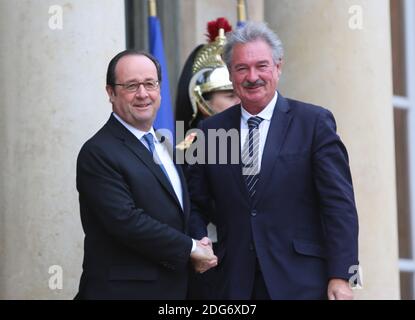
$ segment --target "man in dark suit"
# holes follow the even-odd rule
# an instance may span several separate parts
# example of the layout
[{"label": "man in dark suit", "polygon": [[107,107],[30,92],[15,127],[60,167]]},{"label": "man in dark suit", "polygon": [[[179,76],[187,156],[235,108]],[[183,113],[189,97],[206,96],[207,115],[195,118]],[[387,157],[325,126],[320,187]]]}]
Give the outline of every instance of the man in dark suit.
[{"label": "man in dark suit", "polygon": [[[192,235],[198,239],[206,236],[206,223],[210,220],[211,204],[213,200],[219,242],[222,246],[215,252],[219,260],[217,271],[219,279],[215,289],[220,299],[353,299],[353,293],[348,282],[358,263],[358,222],[347,152],[336,131],[336,125],[332,114],[324,108],[285,98],[277,92],[283,54],[282,44],[277,35],[264,24],[250,22],[227,35],[224,56],[235,91],[241,100],[240,104],[202,121],[199,127],[205,135],[205,164],[199,162],[190,168],[189,189],[192,203],[191,226]],[[208,133],[219,129],[237,133],[235,141],[230,133],[225,147],[218,144],[215,136]],[[224,158],[221,150],[226,152],[228,164],[221,164]]]},{"label": "man in dark suit", "polygon": [[79,195],[82,225],[85,233],[83,269],[77,299],[185,299],[190,259],[198,272],[203,272],[216,264],[217,260],[208,244],[209,240],[195,241],[186,234],[188,229],[189,203],[187,189],[182,171],[174,163],[168,151],[166,139],[156,134],[153,123],[160,105],[160,87],[161,75],[160,66],[156,59],[149,54],[128,49],[115,56],[108,65],[106,89],[114,111],[108,121],[91,139],[86,142],[79,153],[77,165],[77,187]]}]

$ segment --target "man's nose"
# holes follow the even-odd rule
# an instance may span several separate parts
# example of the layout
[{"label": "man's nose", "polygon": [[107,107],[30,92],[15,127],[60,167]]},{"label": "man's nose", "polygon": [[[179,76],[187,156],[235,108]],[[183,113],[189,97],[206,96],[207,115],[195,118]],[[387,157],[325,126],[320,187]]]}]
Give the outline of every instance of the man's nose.
[{"label": "man's nose", "polygon": [[139,84],[139,86],[136,91],[135,95],[140,98],[144,98],[148,96],[148,92],[145,88],[143,84]]},{"label": "man's nose", "polygon": [[258,73],[256,69],[254,68],[249,68],[247,76],[247,80],[251,82],[255,82],[259,77],[258,78]]}]

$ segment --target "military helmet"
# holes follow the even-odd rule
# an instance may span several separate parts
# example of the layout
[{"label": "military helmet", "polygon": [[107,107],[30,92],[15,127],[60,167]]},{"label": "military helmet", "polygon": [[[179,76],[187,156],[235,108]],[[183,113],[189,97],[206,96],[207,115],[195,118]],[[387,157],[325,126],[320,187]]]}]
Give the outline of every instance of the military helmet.
[{"label": "military helmet", "polygon": [[233,86],[229,78],[229,72],[222,58],[223,48],[226,42],[225,32],[232,31],[227,19],[220,18],[215,21],[210,22],[208,25],[209,36],[211,41],[202,47],[196,54],[192,69],[192,76],[189,83],[189,95],[193,111],[193,119],[196,118],[199,112],[205,117],[213,115],[215,113],[207,102],[206,95],[212,92],[229,90],[233,90]]}]

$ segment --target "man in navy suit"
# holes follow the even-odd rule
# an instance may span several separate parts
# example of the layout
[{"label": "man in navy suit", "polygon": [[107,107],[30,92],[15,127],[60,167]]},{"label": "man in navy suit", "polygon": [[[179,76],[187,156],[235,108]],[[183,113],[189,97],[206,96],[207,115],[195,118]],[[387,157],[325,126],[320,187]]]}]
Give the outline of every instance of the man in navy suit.
[{"label": "man in navy suit", "polygon": [[[264,24],[249,22],[243,27],[235,30],[227,36],[227,43],[224,49],[224,58],[229,70],[232,83],[241,103],[203,121],[199,126],[205,135],[205,163],[200,162],[190,167],[189,189],[192,203],[191,234],[198,239],[206,237],[206,223],[213,219],[216,223],[220,246],[215,253],[220,261],[215,269],[219,279],[215,288],[220,299],[353,299],[353,293],[348,280],[352,277],[358,263],[358,222],[347,152],[336,131],[334,116],[324,108],[285,98],[277,90],[282,64],[283,50],[280,38]],[[238,133],[236,141],[230,136],[224,149],[209,132],[220,129]],[[228,164],[221,164],[223,149],[226,153]],[[213,217],[207,215],[212,209],[212,202],[215,209]],[[237,161],[233,161],[235,154],[234,149],[239,157]]]},{"label": "man in navy suit", "polygon": [[82,225],[85,233],[83,271],[76,299],[182,299],[186,297],[188,271],[190,259],[198,272],[203,272],[215,265],[217,261],[207,239],[196,241],[187,235],[189,212],[189,201],[187,188],[182,171],[174,163],[166,145],[167,141],[155,133],[153,123],[160,105],[160,90],[161,74],[159,62],[149,54],[127,49],[115,56],[108,65],[106,88],[113,110],[108,122],[90,139],[83,146],[79,154],[77,164],[77,177]]}]

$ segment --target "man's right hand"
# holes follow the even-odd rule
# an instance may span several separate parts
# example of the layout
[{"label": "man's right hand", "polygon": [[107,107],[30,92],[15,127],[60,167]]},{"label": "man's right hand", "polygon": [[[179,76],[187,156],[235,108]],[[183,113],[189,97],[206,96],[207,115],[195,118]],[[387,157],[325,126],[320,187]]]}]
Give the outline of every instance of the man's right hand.
[{"label": "man's right hand", "polygon": [[210,269],[211,268],[216,266],[218,261],[216,256],[214,255],[212,247],[212,243],[209,238],[205,237],[199,241],[196,241],[196,248],[190,255],[194,268],[197,272],[202,273]]}]

